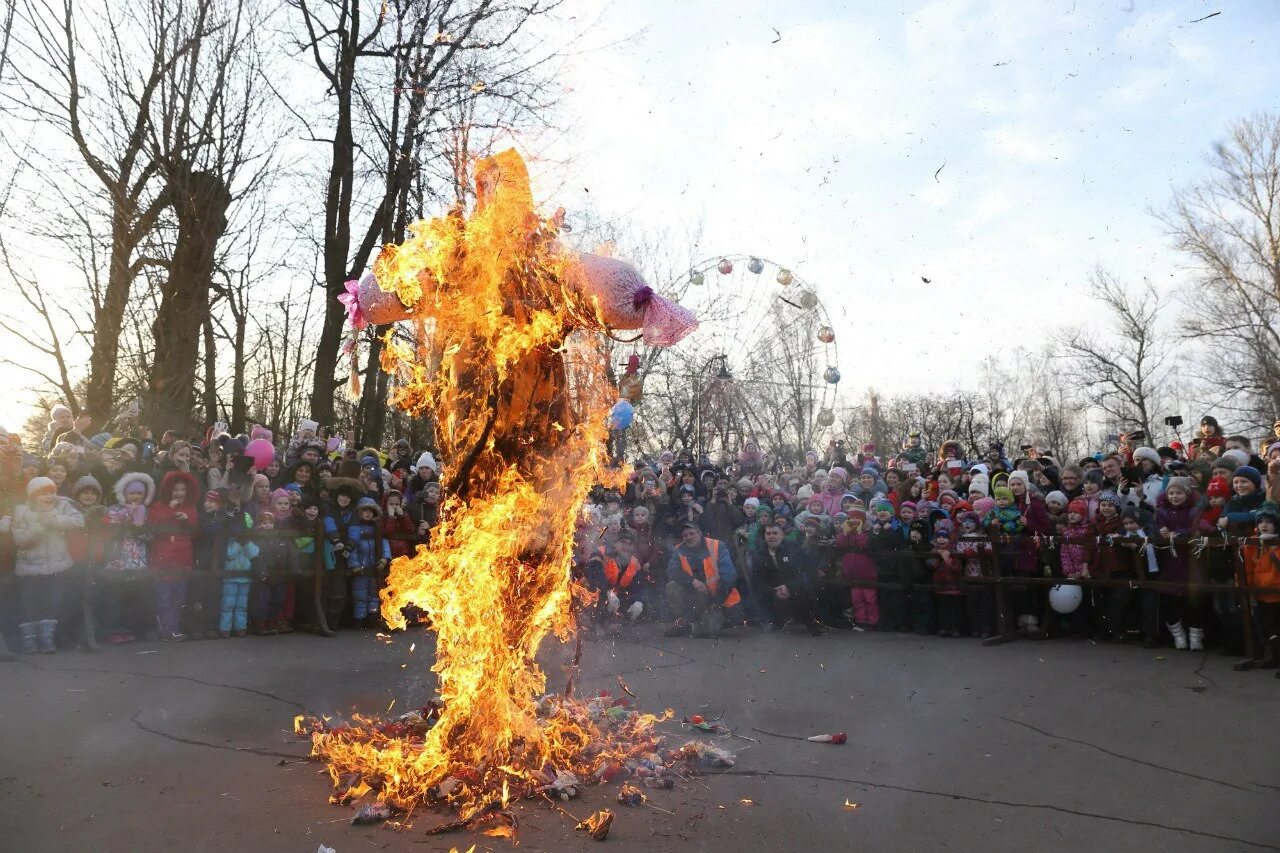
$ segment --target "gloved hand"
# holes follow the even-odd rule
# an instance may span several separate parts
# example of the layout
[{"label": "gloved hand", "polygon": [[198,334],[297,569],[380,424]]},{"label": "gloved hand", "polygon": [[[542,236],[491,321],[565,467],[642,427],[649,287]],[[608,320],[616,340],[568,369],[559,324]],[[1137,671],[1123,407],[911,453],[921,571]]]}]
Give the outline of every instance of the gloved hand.
[{"label": "gloved hand", "polygon": [[607,598],[607,609],[610,614],[615,614],[619,611],[620,605],[620,600],[614,591],[609,591]]},{"label": "gloved hand", "polygon": [[639,600],[631,604],[627,609],[627,614],[630,620],[634,622],[641,614],[643,610],[643,605]]}]

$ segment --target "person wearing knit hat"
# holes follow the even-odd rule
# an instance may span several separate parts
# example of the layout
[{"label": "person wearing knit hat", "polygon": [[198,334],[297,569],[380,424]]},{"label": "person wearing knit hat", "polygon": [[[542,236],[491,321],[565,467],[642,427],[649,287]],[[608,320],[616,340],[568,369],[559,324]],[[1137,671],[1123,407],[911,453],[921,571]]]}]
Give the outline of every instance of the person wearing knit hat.
[{"label": "person wearing knit hat", "polygon": [[[126,532],[119,535],[104,568],[106,572],[129,573],[143,573],[150,567],[148,541],[143,534],[133,532],[147,523],[148,507],[155,495],[155,483],[146,473],[129,472],[121,475],[114,485],[115,503],[104,511],[104,524],[117,526]],[[110,583],[104,586],[104,604],[100,618],[107,629],[107,641],[114,644],[131,642],[137,634],[153,627],[151,616],[150,590],[147,585]]]},{"label": "person wearing knit hat", "polygon": [[1048,493],[1045,498],[1046,505],[1059,507],[1060,509],[1064,509],[1068,507],[1069,501],[1066,495],[1061,491],[1055,490]]},{"label": "person wearing knit hat", "polygon": [[84,518],[70,499],[57,495],[57,485],[48,477],[36,477],[26,484],[27,502],[15,506],[9,528],[16,550],[14,573],[17,577],[22,653],[54,653],[56,631],[65,589],[65,572],[74,565],[67,537],[69,533],[84,527]]},{"label": "person wearing knit hat", "polygon": [[1216,476],[1211,479],[1206,488],[1206,497],[1211,498],[1215,498],[1228,499],[1231,494],[1231,486],[1230,482],[1226,477]]},{"label": "person wearing knit hat", "polygon": [[1157,555],[1160,568],[1160,580],[1184,586],[1159,593],[1160,608],[1177,648],[1203,649],[1204,629],[1204,607],[1200,597],[1190,597],[1185,585],[1191,579],[1192,556],[1179,540],[1195,536],[1201,513],[1193,479],[1185,476],[1171,476],[1163,492],[1156,502],[1154,529],[1164,543],[1173,544],[1168,548],[1161,548]]},{"label": "person wearing knit hat", "polygon": [[348,570],[351,575],[352,616],[358,627],[369,628],[378,617],[380,606],[378,599],[378,574],[385,569],[391,558],[389,542],[377,536],[378,524],[382,512],[378,502],[369,497],[361,497],[355,506],[355,519],[348,525],[345,546]]},{"label": "person wearing knit hat", "polygon": [[[1254,588],[1280,588],[1280,560],[1276,559],[1277,527],[1280,522],[1280,508],[1274,502],[1264,501],[1255,512],[1256,536],[1249,539],[1240,550],[1247,585]],[[1259,638],[1261,647],[1255,651],[1255,657],[1236,663],[1234,669],[1241,670],[1258,667],[1275,669],[1280,665],[1280,593],[1257,590],[1252,595],[1254,603],[1255,636]]]},{"label": "person wearing knit hat", "polygon": [[[1235,480],[1244,479],[1250,483],[1255,491],[1262,489],[1262,476],[1260,472],[1251,466],[1245,465],[1235,469],[1233,476],[1233,488],[1238,494],[1242,492]],[[1248,494],[1247,490],[1243,493]]]},{"label": "person wearing knit hat", "polygon": [[1250,464],[1250,454],[1245,450],[1234,448],[1222,452],[1219,457],[1219,461],[1229,460],[1235,463],[1236,468]]},{"label": "person wearing knit hat", "polygon": [[968,489],[968,495],[971,501],[976,495],[980,497],[987,497],[990,493],[990,485],[987,475],[979,473],[971,477]]}]

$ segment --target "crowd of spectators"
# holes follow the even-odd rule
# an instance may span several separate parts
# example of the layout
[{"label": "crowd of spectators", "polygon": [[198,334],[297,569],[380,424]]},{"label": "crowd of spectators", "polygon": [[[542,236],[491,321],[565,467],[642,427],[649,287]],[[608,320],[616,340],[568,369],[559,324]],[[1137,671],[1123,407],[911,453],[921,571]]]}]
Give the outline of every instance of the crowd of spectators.
[{"label": "crowd of spectators", "polygon": [[[1213,417],[1204,417],[1195,441],[1150,448],[1122,435],[1118,445],[1078,460],[1060,460],[1031,446],[1013,460],[998,443],[974,450],[952,440],[927,449],[913,433],[888,454],[869,444],[852,453],[841,440],[788,465],[748,440],[736,457],[714,461],[671,450],[635,460],[625,490],[594,489],[577,536],[574,571],[598,595],[584,616],[589,630],[620,631],[629,623],[660,619],[670,635],[710,637],[758,624],[778,630],[910,631],[944,637],[1067,636],[1239,653],[1250,628],[1258,657],[1244,666],[1280,664],[1280,562],[1274,549],[1280,479],[1280,428],[1257,445],[1244,435],[1224,435]],[[380,626],[378,589],[389,561],[427,543],[443,506],[438,461],[403,438],[386,449],[359,446],[304,419],[281,441],[261,425],[234,437],[219,423],[197,437],[167,433],[156,440],[128,411],[105,432],[58,406],[39,447],[25,447],[18,437],[0,433],[0,574],[11,620],[23,653],[49,652],[78,644],[127,643],[144,636],[174,642],[306,629]],[[247,450],[266,441],[272,451],[260,467]]]}]

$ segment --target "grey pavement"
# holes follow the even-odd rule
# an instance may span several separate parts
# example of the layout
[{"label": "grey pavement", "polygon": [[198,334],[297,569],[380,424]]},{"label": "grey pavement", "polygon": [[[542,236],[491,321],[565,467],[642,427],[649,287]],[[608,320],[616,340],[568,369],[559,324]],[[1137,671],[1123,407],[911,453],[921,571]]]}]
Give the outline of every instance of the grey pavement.
[{"label": "grey pavement", "polygon": [[[614,688],[621,673],[646,710],[717,714],[759,743],[724,741],[739,754],[736,769],[671,792],[650,792],[653,808],[626,809],[613,802],[618,784],[604,786],[565,806],[579,817],[608,806],[618,813],[605,847],[574,832],[571,821],[538,802],[522,803],[520,851],[704,851],[759,850],[960,851],[1280,851],[1280,682],[1268,672],[1236,673],[1217,655],[1051,641],[984,648],[977,641],[838,632],[819,638],[754,631],[716,641],[666,640],[651,627],[626,640],[588,643],[580,689]],[[419,704],[431,695],[430,643],[419,635],[382,643],[369,634],[347,633],[329,640],[303,635],[158,646],[144,643],[87,654],[70,652],[0,664],[0,851],[151,851],[315,853],[321,842],[341,853],[370,850],[511,850],[510,842],[465,833],[428,838],[421,830],[443,817],[420,814],[409,831],[349,826],[352,809],[328,805],[329,780],[315,764],[293,760],[308,750],[289,730],[294,713],[377,712]],[[792,736],[845,730],[847,746],[822,745],[761,735],[754,727]],[[553,643],[544,656],[552,688],[563,686],[569,650]]]}]

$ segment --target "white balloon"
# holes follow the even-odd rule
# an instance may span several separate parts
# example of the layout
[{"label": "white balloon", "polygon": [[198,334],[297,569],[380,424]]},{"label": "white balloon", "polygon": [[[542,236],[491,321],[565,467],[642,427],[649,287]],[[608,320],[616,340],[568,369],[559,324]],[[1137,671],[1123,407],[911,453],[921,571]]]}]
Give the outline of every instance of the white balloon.
[{"label": "white balloon", "polygon": [[1052,609],[1061,614],[1069,614],[1077,610],[1083,601],[1083,588],[1077,585],[1067,585],[1061,584],[1053,586],[1050,590],[1049,598]]}]

